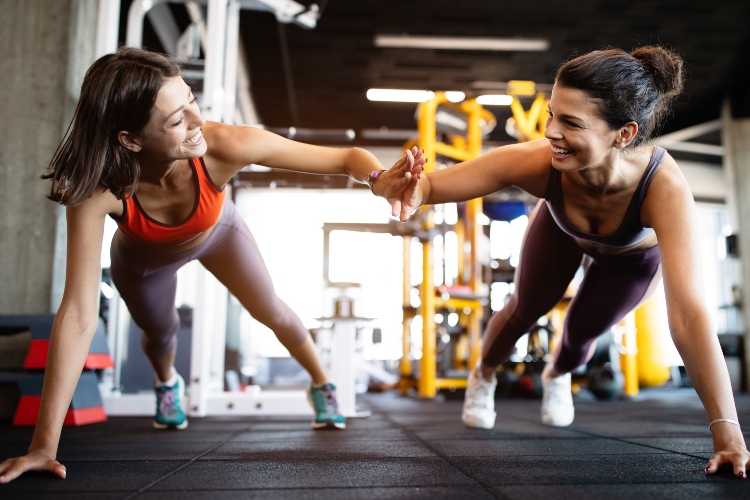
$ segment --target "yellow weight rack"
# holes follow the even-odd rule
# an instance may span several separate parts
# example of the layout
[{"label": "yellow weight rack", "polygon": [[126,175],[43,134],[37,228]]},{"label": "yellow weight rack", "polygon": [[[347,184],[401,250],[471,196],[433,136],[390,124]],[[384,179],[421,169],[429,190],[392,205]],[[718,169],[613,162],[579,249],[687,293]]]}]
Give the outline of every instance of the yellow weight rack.
[{"label": "yellow weight rack", "polygon": [[[459,250],[459,284],[468,285],[473,293],[473,298],[456,298],[447,293],[437,297],[433,279],[434,251],[432,241],[422,241],[423,265],[422,282],[419,289],[421,303],[418,309],[411,307],[410,261],[411,237],[404,237],[404,287],[403,354],[400,366],[401,379],[400,388],[403,394],[416,387],[419,397],[434,397],[438,389],[449,388],[466,388],[466,378],[438,378],[436,368],[436,327],[434,319],[437,307],[450,307],[462,313],[461,324],[467,328],[468,350],[467,369],[473,366],[481,355],[481,322],[483,314],[483,303],[480,297],[482,283],[481,264],[477,252],[482,229],[477,222],[477,216],[482,210],[482,199],[467,201],[465,222],[456,228],[459,248],[463,248],[466,242],[471,249],[468,258],[463,258],[463,252]],[[481,154],[482,136],[482,122],[494,122],[496,118],[473,99],[466,100],[457,105],[449,101],[443,93],[436,93],[434,98],[419,105],[418,139],[406,144],[407,149],[415,145],[424,150],[424,155],[428,160],[425,171],[429,172],[435,167],[438,154],[459,162],[476,158]],[[465,117],[466,136],[452,135],[450,144],[437,140],[436,112],[446,108]],[[411,354],[410,325],[416,315],[422,316],[422,346],[418,377],[413,373]],[[423,229],[429,234],[434,227],[431,208],[423,207]]]}]

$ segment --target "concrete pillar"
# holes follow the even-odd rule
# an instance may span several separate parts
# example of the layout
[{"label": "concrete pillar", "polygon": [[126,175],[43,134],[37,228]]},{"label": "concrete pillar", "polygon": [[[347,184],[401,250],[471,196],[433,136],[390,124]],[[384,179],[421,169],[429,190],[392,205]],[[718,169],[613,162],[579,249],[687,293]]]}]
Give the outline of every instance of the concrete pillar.
[{"label": "concrete pillar", "polygon": [[725,169],[728,180],[728,191],[729,219],[734,231],[738,236],[739,260],[738,279],[742,292],[742,320],[744,325],[745,367],[746,387],[750,387],[750,326],[750,118],[733,118],[728,102],[724,108],[722,114],[723,125],[722,130],[722,139],[725,149]]},{"label": "concrete pillar", "polygon": [[[85,68],[91,63],[96,32],[96,0],[0,0],[0,46],[2,50],[0,63],[0,134],[4,144],[0,151],[0,270],[0,314],[49,312],[54,288],[61,289],[60,272],[54,279],[56,264],[55,254],[59,209],[53,202],[46,199],[50,183],[39,179],[64,133],[72,112]],[[91,56],[85,50],[90,44]]]}]

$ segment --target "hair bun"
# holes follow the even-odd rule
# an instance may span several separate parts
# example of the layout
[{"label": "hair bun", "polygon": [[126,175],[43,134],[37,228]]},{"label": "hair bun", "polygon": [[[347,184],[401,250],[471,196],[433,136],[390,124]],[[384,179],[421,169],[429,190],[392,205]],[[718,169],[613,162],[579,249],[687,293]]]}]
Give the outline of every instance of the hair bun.
[{"label": "hair bun", "polygon": [[631,55],[639,61],[652,79],[658,93],[667,96],[675,96],[681,92],[683,87],[683,60],[677,53],[659,46],[645,46],[632,51]]}]

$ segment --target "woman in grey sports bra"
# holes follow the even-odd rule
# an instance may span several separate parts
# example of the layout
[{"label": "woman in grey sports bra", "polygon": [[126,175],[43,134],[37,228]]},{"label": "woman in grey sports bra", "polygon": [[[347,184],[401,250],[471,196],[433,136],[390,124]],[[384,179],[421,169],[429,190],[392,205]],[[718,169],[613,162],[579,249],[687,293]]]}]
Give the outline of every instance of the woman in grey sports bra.
[{"label": "woman in grey sports bra", "polygon": [[[671,334],[707,413],[715,451],[705,470],[714,474],[722,464],[732,465],[735,475],[744,478],[750,458],[739,425],[725,362],[704,301],[700,252],[694,204],[690,190],[674,160],[662,148],[643,146],[682,87],[682,60],[674,53],[659,47],[642,47],[629,54],[619,48],[592,52],[566,62],[559,68],[550,100],[545,139],[498,148],[474,160],[422,176],[419,167],[412,172],[419,182],[405,190],[401,202],[401,221],[407,220],[413,210],[421,205],[463,201],[483,196],[514,185],[541,199],[531,216],[515,278],[515,292],[507,305],[489,319],[484,336],[482,358],[470,375],[461,419],[469,427],[492,428],[495,421],[494,400],[496,367],[508,359],[518,338],[561,299],[585,255],[589,256],[584,278],[568,310],[561,343],[543,373],[542,423],[554,426],[569,426],[575,417],[570,388],[570,372],[590,358],[594,341],[650,295],[663,273]],[[372,184],[375,194],[391,189],[390,178]]]}]

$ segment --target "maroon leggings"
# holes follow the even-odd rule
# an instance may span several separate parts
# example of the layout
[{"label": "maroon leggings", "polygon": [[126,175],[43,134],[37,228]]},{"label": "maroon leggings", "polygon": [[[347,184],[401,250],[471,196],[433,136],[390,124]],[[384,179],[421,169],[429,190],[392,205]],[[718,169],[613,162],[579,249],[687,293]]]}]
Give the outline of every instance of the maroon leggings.
[{"label": "maroon leggings", "polygon": [[524,240],[519,264],[515,276],[515,291],[507,305],[491,317],[484,332],[482,361],[487,366],[496,366],[508,360],[514,349],[517,340],[560,301],[581,263],[584,253],[592,258],[585,271],[585,276],[566,314],[563,336],[554,364],[558,372],[567,373],[587,361],[590,347],[595,339],[610,328],[650,295],[661,277],[659,246],[631,251],[615,255],[606,255],[582,249],[574,239],[559,228],[550,214],[546,203],[542,200],[531,216]]},{"label": "maroon leggings", "polygon": [[176,346],[176,333],[179,327],[179,319],[175,306],[175,300],[177,283],[176,271],[190,261],[197,259],[234,295],[253,317],[271,329],[286,347],[296,346],[304,342],[308,336],[308,332],[297,315],[277,296],[270,276],[254,239],[231,200],[226,197],[220,218],[213,231],[206,240],[195,247],[178,253],[167,255],[134,252],[125,247],[117,236],[113,240],[111,250],[111,277],[136,324],[143,330],[142,345],[147,354],[158,358],[170,352]]}]

